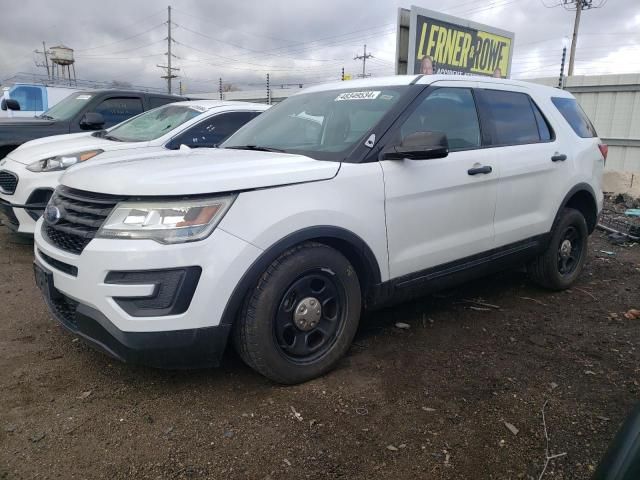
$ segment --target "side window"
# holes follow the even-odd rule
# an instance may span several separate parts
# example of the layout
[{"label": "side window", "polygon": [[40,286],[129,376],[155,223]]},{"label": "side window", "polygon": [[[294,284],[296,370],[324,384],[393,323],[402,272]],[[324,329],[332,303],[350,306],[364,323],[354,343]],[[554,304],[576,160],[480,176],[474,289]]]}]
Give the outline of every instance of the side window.
[{"label": "side window", "polygon": [[215,147],[221,143],[232,134],[249,121],[257,116],[261,112],[230,112],[216,115],[193,126],[173,139],[170,143],[169,148],[178,148],[183,144],[192,148],[203,147]]},{"label": "side window", "polygon": [[489,115],[494,130],[492,145],[515,145],[537,143],[541,140],[538,123],[529,96],[523,93],[498,90],[482,90],[483,104]]},{"label": "side window", "polygon": [[452,88],[444,87],[434,91],[420,103],[416,109],[405,121],[400,128],[401,137],[404,138],[412,133],[419,132],[441,132],[446,134],[451,150],[457,150],[475,148],[479,147],[481,143],[480,128],[474,99],[470,89],[462,88]]},{"label": "side window", "polygon": [[43,111],[43,105],[42,92],[40,88],[28,86],[19,86],[10,92],[10,98],[16,100],[20,105],[22,111]]},{"label": "side window", "polygon": [[556,107],[577,135],[583,138],[589,138],[598,136],[595,129],[587,116],[574,98],[558,97],[552,97],[552,101]]},{"label": "side window", "polygon": [[96,112],[102,114],[105,120],[105,129],[143,112],[143,106],[141,98],[109,98],[102,101],[94,110]]},{"label": "side window", "polygon": [[547,142],[556,138],[548,122],[539,109],[535,103],[531,99],[531,104],[533,109],[537,124],[540,138],[540,141]]},{"label": "side window", "polygon": [[149,109],[153,109],[167,104],[177,102],[175,101],[180,101],[180,99],[174,99],[166,97],[149,97]]}]

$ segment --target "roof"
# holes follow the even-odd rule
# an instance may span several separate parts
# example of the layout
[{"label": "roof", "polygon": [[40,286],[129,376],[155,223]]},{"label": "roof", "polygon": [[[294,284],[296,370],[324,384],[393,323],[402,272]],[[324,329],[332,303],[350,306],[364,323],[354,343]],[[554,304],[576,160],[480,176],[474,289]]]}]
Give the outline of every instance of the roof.
[{"label": "roof", "polygon": [[389,86],[401,86],[408,85],[421,77],[421,75],[397,75],[393,76],[370,77],[363,79],[325,83],[315,86],[303,89],[299,93],[307,93],[319,91],[338,90],[357,88],[363,88]]},{"label": "roof", "polygon": [[270,106],[262,103],[256,103],[237,101],[213,100],[191,100],[189,101],[181,101],[172,103],[171,105],[179,105],[199,107],[209,110],[215,108],[229,108],[243,110],[266,110]]},{"label": "roof", "polygon": [[555,96],[572,96],[567,92],[559,89],[525,81],[495,78],[484,76],[438,75],[395,75],[397,76],[375,77],[355,80],[334,82],[322,84],[304,89],[300,93],[320,92],[323,91],[378,87],[389,86],[400,86],[414,84],[427,85],[439,81],[470,81],[479,82],[485,85],[505,86],[503,87],[515,86],[535,91],[539,94],[552,94]]},{"label": "roof", "polygon": [[174,97],[179,100],[187,97],[174,94],[165,93],[157,92],[153,92],[142,90],[114,88],[97,88],[95,89],[84,89],[79,92],[86,93],[90,93],[94,94],[103,93],[131,94],[142,94],[159,97]]}]

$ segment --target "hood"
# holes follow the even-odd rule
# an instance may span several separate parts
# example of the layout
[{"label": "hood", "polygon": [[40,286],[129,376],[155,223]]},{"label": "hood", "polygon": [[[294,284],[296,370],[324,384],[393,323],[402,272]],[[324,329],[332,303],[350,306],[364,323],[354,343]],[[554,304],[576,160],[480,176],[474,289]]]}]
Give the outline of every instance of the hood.
[{"label": "hood", "polygon": [[170,151],[148,155],[121,156],[117,159],[80,164],[70,169],[63,175],[60,183],[69,187],[92,192],[130,196],[172,196],[217,193],[330,179],[336,175],[340,167],[338,162],[319,161],[300,155],[229,149],[195,149]]},{"label": "hood", "polygon": [[145,142],[136,143],[124,142],[118,142],[92,136],[92,132],[81,133],[51,136],[29,141],[23,144],[9,154],[9,158],[17,162],[24,164],[29,164],[35,161],[59,155],[70,154],[88,150],[99,149],[106,150],[118,150],[126,148],[135,148],[136,145],[142,147],[148,144]]}]

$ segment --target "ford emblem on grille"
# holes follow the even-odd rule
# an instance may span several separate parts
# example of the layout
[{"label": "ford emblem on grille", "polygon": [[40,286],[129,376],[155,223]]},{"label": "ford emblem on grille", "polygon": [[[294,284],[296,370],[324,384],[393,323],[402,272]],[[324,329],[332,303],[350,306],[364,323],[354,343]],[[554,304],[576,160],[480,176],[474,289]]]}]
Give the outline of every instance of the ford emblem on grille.
[{"label": "ford emblem on grille", "polygon": [[62,216],[62,212],[57,206],[53,205],[48,205],[45,210],[43,215],[45,220],[48,224],[56,224],[60,220]]}]

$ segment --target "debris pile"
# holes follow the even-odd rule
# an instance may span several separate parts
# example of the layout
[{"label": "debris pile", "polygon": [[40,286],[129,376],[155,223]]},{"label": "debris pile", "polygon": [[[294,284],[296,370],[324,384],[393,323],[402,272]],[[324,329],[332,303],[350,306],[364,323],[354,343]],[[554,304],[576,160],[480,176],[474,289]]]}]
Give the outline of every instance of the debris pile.
[{"label": "debris pile", "polygon": [[626,193],[624,194],[609,194],[605,195],[603,211],[598,226],[609,233],[609,242],[620,245],[630,241],[640,242],[640,198],[634,198]]}]

